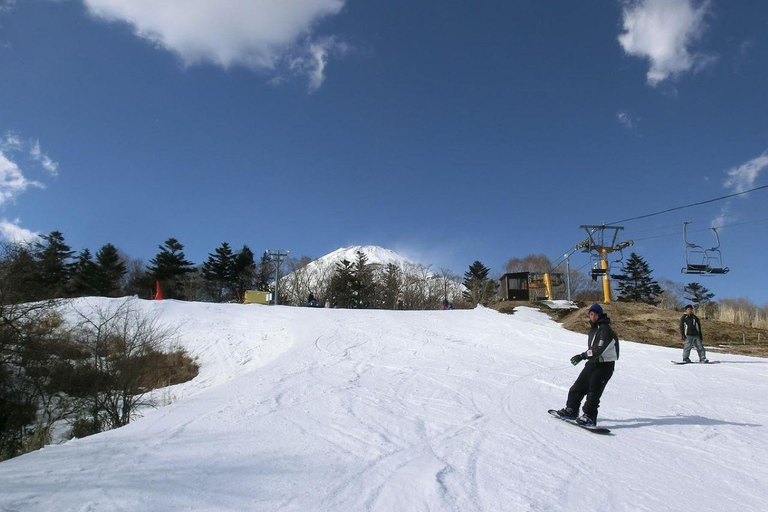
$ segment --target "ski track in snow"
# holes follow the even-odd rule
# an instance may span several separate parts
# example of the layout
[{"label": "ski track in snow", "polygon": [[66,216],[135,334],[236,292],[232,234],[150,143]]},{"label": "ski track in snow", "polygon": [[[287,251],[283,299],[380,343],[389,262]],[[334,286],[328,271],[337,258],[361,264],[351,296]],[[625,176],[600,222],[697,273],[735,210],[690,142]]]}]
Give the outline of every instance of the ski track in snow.
[{"label": "ski track in snow", "polygon": [[[567,391],[583,365],[572,367],[567,359],[586,345],[585,335],[568,332],[536,310],[520,307],[512,317],[482,308],[470,311],[363,311],[136,301],[139,308],[178,328],[178,340],[202,365],[198,378],[157,393],[178,399],[124,428],[46,448],[0,464],[0,511],[274,511],[556,511],[763,510],[768,500],[768,415],[764,390],[768,360],[718,354],[723,364],[676,367],[669,363],[680,351],[622,341],[622,358],[603,398],[599,423],[613,430],[614,436],[596,436],[549,417],[546,409],[562,407]],[[115,306],[118,300],[80,299],[73,304],[79,308]]]}]

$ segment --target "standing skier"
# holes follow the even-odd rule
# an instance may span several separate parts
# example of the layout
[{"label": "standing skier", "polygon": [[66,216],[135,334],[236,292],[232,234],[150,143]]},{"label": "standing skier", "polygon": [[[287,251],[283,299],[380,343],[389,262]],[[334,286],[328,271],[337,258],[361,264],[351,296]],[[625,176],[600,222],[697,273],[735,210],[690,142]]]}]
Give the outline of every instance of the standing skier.
[{"label": "standing skier", "polygon": [[679,322],[679,328],[684,345],[683,352],[683,362],[690,363],[689,357],[692,345],[696,347],[700,362],[705,363],[709,362],[706,357],[706,353],[703,344],[702,332],[700,319],[694,314],[692,305],[687,305],[684,313]]},{"label": "standing skier", "polygon": [[[615,363],[619,356],[619,343],[618,338],[610,326],[610,320],[599,304],[593,304],[588,311],[590,326],[588,334],[588,350],[582,353],[574,355],[569,361],[576,366],[581,360],[587,360],[586,365],[568,392],[566,407],[556,412],[561,417],[567,419],[575,419],[580,424],[586,426],[595,426],[597,422],[597,414],[601,396],[614,371]],[[586,399],[583,409],[583,415],[577,418],[578,410],[585,395]]]}]

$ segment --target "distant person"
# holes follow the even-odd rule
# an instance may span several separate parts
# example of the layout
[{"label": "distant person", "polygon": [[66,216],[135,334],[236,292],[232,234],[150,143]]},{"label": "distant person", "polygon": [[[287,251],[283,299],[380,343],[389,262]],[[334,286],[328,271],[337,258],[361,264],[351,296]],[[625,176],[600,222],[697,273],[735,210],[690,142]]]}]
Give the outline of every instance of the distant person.
[{"label": "distant person", "polygon": [[324,307],[327,308],[331,308],[331,304],[329,300],[327,299],[326,299]]},{"label": "distant person", "polygon": [[316,299],[312,293],[309,293],[308,297],[308,301],[307,303],[308,307],[319,307],[318,301]]},{"label": "distant person", "polygon": [[442,309],[444,310],[448,310],[450,305],[446,298],[443,302],[442,305]]},{"label": "distant person", "polygon": [[402,292],[399,292],[397,296],[396,303],[396,307],[399,311],[404,309],[404,296]]},{"label": "distant person", "polygon": [[693,306],[689,304],[685,308],[685,312],[682,316],[679,323],[679,328],[684,345],[683,352],[683,362],[690,363],[691,361],[689,357],[692,344],[696,347],[700,362],[707,363],[710,361],[706,358],[706,353],[703,344],[702,332],[700,319],[693,313]]},{"label": "distant person", "polygon": [[[615,333],[610,326],[610,319],[599,304],[593,304],[588,311],[590,328],[588,334],[588,351],[575,355],[569,360],[574,366],[584,359],[588,361],[568,393],[566,407],[556,412],[559,416],[566,419],[575,419],[580,425],[589,426],[596,426],[598,410],[602,394],[614,371],[615,363],[619,356],[619,340]],[[586,399],[583,409],[583,414],[577,418],[579,408],[585,395]]]}]

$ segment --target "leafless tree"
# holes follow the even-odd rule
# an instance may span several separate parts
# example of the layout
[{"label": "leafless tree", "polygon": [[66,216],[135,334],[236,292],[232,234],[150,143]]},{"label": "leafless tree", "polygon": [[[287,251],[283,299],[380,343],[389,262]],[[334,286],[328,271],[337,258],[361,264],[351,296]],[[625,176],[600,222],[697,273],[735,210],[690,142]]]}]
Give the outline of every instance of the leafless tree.
[{"label": "leafless tree", "polygon": [[153,356],[169,346],[174,334],[173,329],[160,323],[158,317],[148,316],[139,311],[133,300],[128,299],[115,306],[94,305],[85,310],[75,309],[79,319],[76,329],[76,339],[80,347],[90,355],[89,372],[93,379],[85,399],[89,402],[87,408],[93,415],[93,421],[107,428],[114,428],[128,424],[139,407],[152,403],[144,398],[150,387],[148,383],[156,370],[151,363]]}]

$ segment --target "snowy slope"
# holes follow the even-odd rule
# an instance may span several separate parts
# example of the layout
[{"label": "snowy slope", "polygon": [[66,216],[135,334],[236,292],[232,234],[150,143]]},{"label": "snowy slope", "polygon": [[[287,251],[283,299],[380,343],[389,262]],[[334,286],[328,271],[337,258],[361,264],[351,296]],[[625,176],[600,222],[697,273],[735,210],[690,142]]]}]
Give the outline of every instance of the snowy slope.
[{"label": "snowy slope", "polygon": [[681,351],[624,342],[616,373],[603,398],[600,421],[617,435],[597,436],[549,417],[545,409],[562,406],[567,390],[579,371],[567,359],[584,348],[586,336],[566,331],[535,310],[521,307],[513,317],[484,309],[468,311],[378,311],[142,302],[147,311],[162,310],[164,321],[180,322],[180,341],[198,356],[203,368],[199,378],[174,390],[181,400],[121,429],[51,447],[0,464],[0,511],[237,511],[260,510],[319,511],[557,511],[764,510],[768,499],[768,409],[765,394],[768,360],[713,354],[723,364],[675,366],[670,363]]}]

